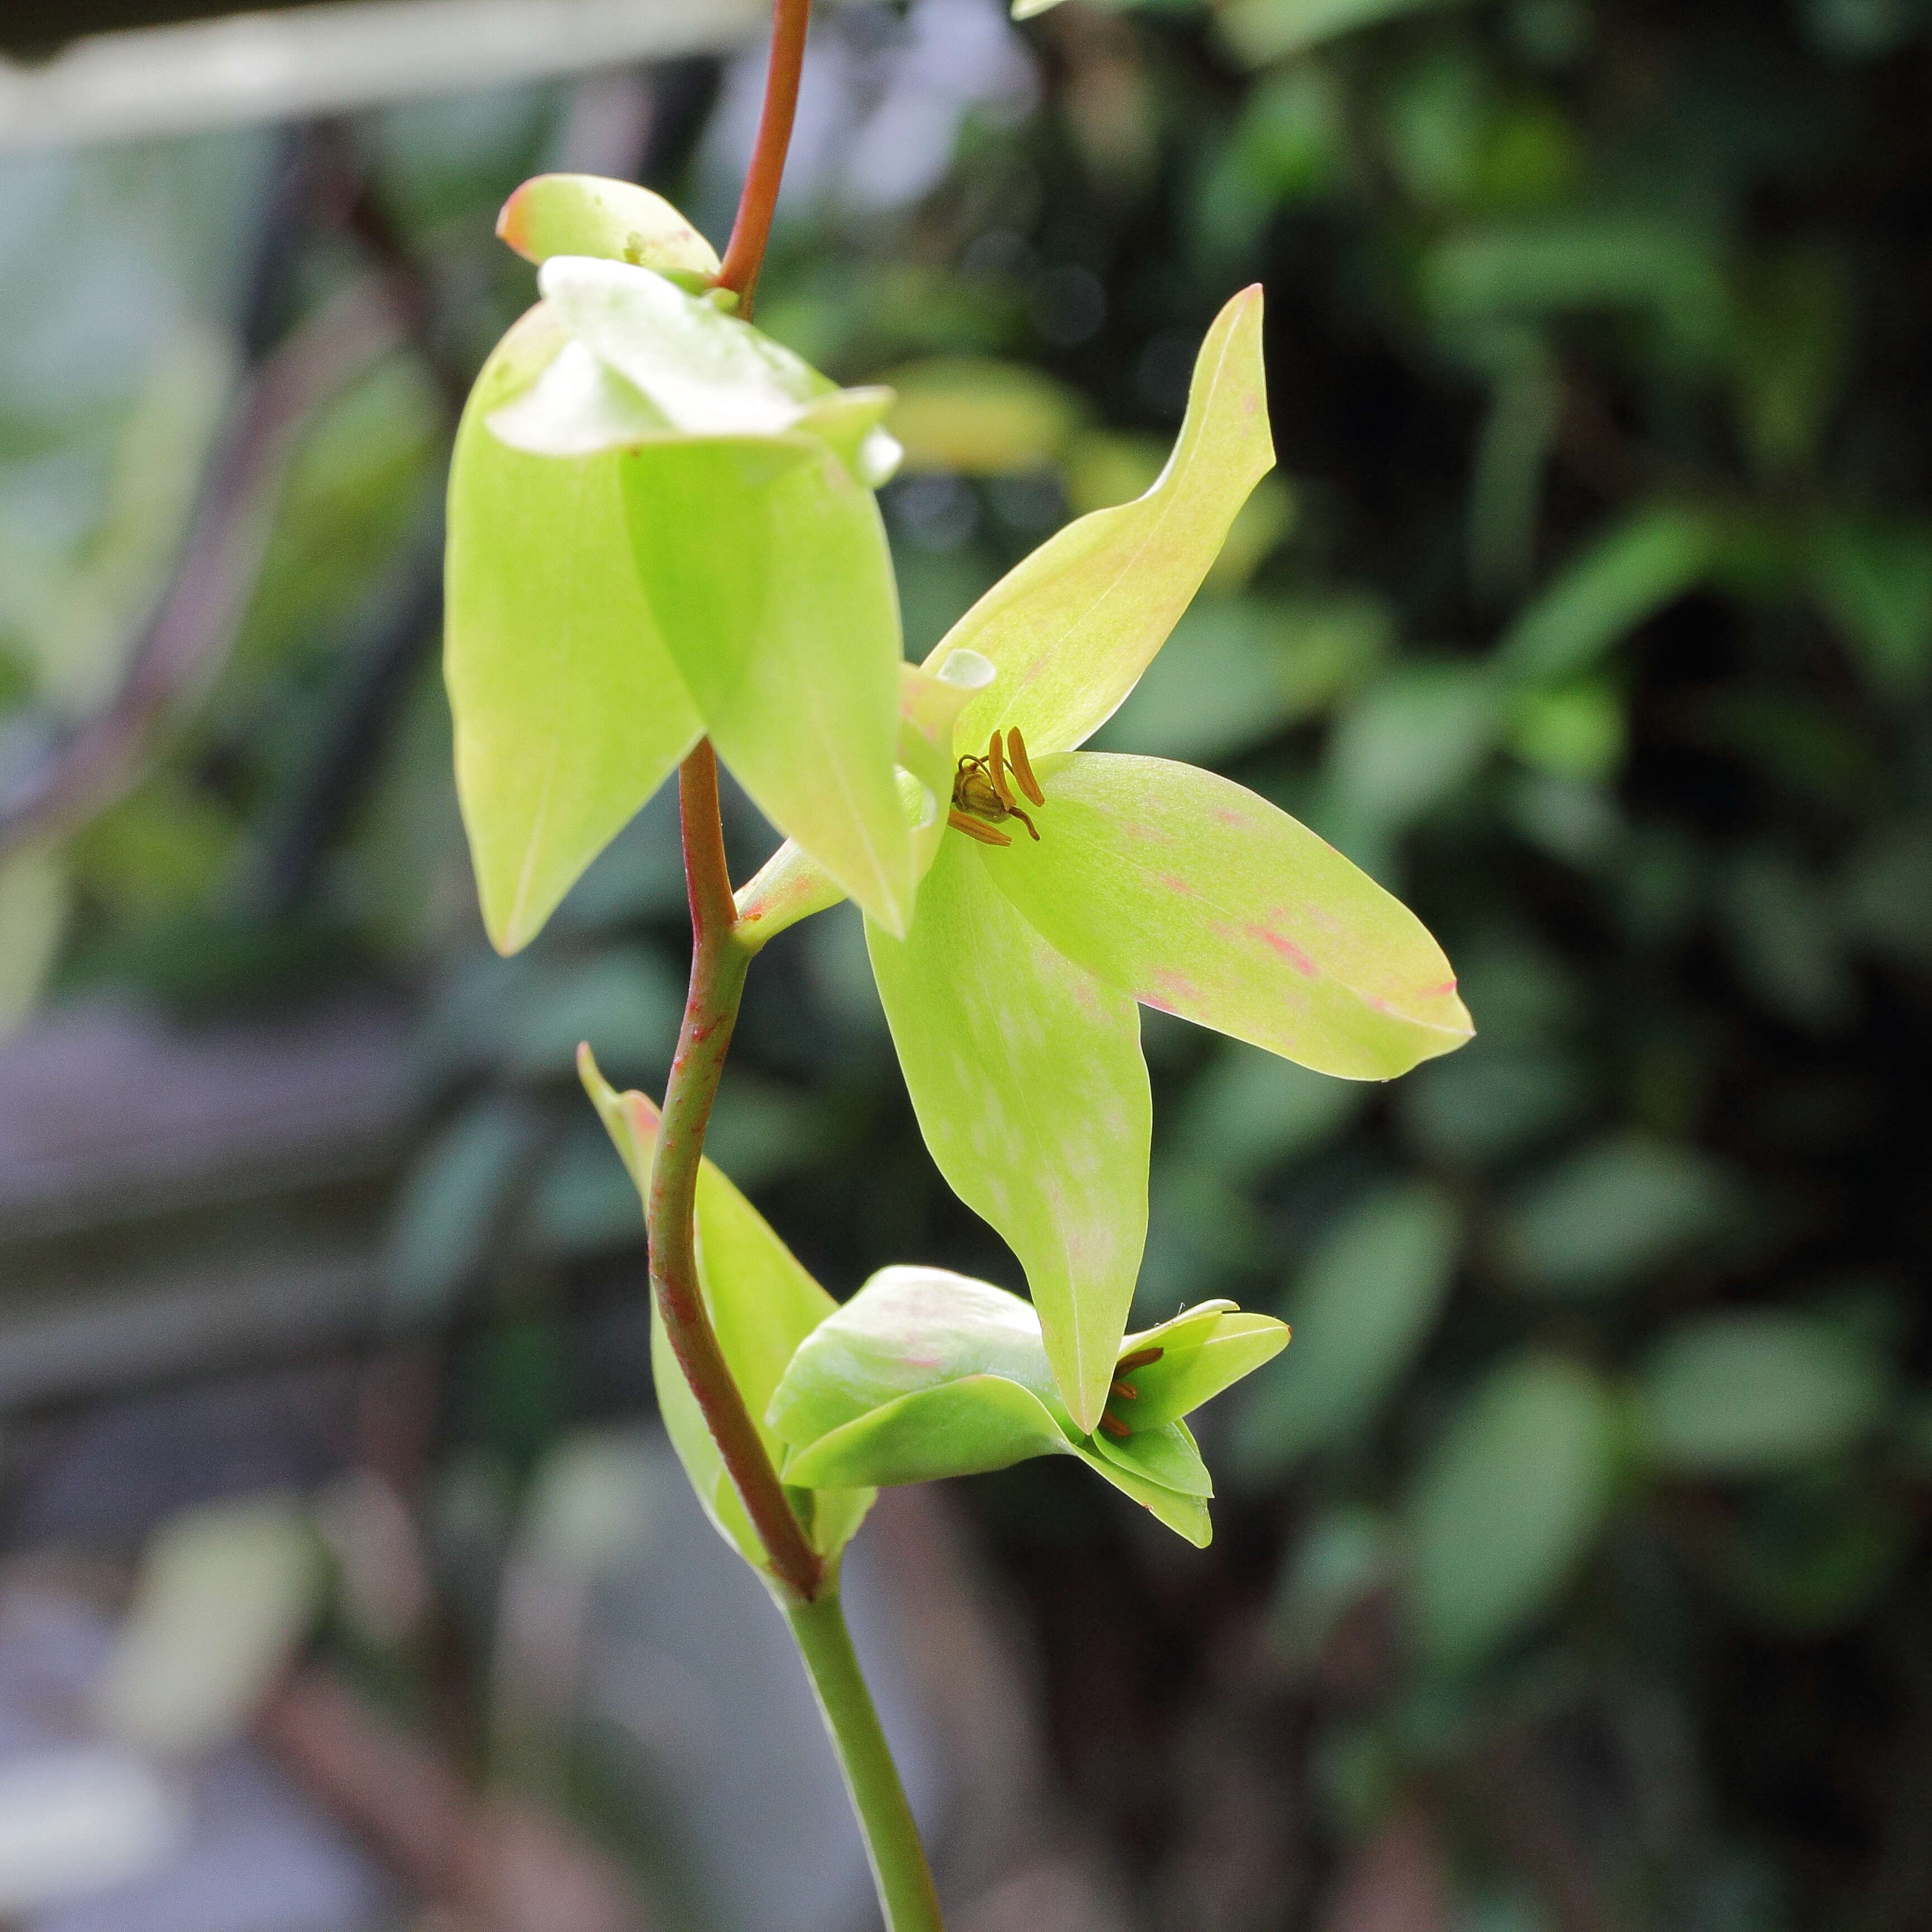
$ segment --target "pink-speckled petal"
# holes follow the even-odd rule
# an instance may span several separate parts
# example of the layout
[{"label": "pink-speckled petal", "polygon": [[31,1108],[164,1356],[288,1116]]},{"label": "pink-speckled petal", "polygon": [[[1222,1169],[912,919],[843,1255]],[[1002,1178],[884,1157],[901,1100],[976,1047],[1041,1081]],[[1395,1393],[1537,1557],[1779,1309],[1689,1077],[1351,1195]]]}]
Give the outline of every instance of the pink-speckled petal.
[{"label": "pink-speckled petal", "polygon": [[1463,1044],[1473,1030],[1442,950],[1410,911],[1341,854],[1286,814],[1241,787],[1191,766],[1148,758],[1075,752],[1037,761],[1046,802],[1035,814],[1041,838],[983,854],[986,870],[1046,940],[1102,981],[1154,1006],[1258,1045],[1320,1071],[1352,1078],[1386,1078]]},{"label": "pink-speckled petal", "polygon": [[944,838],[903,942],[868,922],[872,966],[920,1126],[935,1162],[958,1197],[999,1231],[1023,1264],[1055,1381],[1082,1432],[1091,1432],[1105,1401],[1138,1270],[1145,1231],[1152,1107],[1132,999],[1056,950],[988,879],[980,858],[1005,854],[958,837]]}]

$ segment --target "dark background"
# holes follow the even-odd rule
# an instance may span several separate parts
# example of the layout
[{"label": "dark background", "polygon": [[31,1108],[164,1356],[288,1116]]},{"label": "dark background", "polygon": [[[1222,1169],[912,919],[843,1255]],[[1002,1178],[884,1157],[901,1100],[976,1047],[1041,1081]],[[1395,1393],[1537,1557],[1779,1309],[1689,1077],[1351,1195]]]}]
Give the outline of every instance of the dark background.
[{"label": "dark background", "polygon": [[[815,41],[790,189],[761,290],[760,321],[844,381],[897,382],[909,470],[886,493],[910,650],[1072,512],[1144,485],[1178,422],[1192,349],[1221,302],[1255,279],[1267,300],[1277,476],[1106,742],[1224,770],[1306,819],[1406,897],[1443,940],[1480,1030],[1465,1052],[1384,1089],[1324,1079],[1147,1015],[1157,1095],[1153,1229],[1141,1307],[1226,1293],[1295,1323],[1283,1360],[1202,1418],[1220,1490],[1210,1550],[1196,1554],[1081,1473],[1034,1465],[872,1532],[888,1572],[938,1535],[980,1620],[922,1705],[952,1808],[934,1813],[969,1846],[1002,1784],[1058,1795],[1047,1874],[986,1872],[956,1852],[962,1915],[1037,1932],[1095,1923],[1176,1931],[1911,1928],[1932,1921],[1931,1391],[1922,1310],[1932,1228],[1924,1095],[1932,982],[1931,20],[1912,1],[1069,5],[1020,29],[975,0],[829,13]],[[523,957],[496,962],[480,938],[448,778],[448,725],[434,662],[436,506],[454,398],[529,298],[529,270],[490,238],[502,197],[528,172],[568,164],[658,188],[722,242],[748,138],[756,58],[699,56],[297,128],[0,158],[0,1392],[15,1410],[1,1520],[16,1565],[53,1550],[106,1563],[88,1600],[118,1606],[113,1564],[172,1510],[220,1492],[379,1480],[419,1532],[430,1606],[383,1627],[342,1581],[318,1585],[312,1668],[352,1683],[467,1789],[514,1789],[627,1874],[652,1922],[730,1922],[638,1817],[676,1804],[613,1771],[566,1697],[550,1746],[505,1732],[500,1646],[520,1544],[570,1444],[648,1408],[635,1201],[568,1075],[586,1034],[608,1070],[661,1087],[686,944],[674,828],[661,798]],[[786,936],[760,960],[712,1148],[807,1263],[839,1295],[898,1260],[924,1259],[1019,1285],[1012,1258],[940,1184],[920,1143],[847,909]],[[974,1757],[975,1710],[1000,1684],[1016,1725]],[[770,836],[746,808],[731,824],[748,871]]]}]

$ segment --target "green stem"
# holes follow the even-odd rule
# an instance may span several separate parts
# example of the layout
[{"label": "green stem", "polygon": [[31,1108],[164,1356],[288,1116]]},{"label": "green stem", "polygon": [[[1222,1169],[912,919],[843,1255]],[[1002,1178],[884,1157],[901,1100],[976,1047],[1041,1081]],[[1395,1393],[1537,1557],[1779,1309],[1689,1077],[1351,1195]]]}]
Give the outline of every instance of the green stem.
[{"label": "green stem", "polygon": [[939,1905],[912,1813],[850,1640],[834,1576],[810,1600],[774,1590],[802,1654],[860,1826],[887,1932],[945,1932]]}]

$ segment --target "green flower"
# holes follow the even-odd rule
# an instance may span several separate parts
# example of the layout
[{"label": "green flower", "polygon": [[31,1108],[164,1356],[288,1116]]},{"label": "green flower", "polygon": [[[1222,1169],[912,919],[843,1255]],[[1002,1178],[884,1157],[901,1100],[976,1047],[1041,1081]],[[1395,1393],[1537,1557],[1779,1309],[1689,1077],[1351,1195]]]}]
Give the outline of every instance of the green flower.
[{"label": "green flower", "polygon": [[770,1400],[766,1420],[789,1448],[782,1472],[788,1484],[838,1490],[905,1484],[996,1469],[1044,1454],[1076,1456],[1197,1546],[1210,1541],[1212,1484],[1184,1416],[1279,1352],[1290,1339],[1286,1324],[1220,1300],[1204,1304],[1120,1342],[1106,1405],[1094,1431],[1077,1428],[1060,1398],[1033,1306],[998,1287],[938,1269],[902,1266],[885,1268],[802,1340]]},{"label": "green flower", "polygon": [[[1151,1104],[1136,1005],[1154,1006],[1341,1078],[1385,1079],[1462,1044],[1472,1030],[1444,953],[1413,914],[1324,841],[1263,799],[1215,775],[1167,760],[1078,750],[1125,699],[1198,588],[1244,500],[1272,463],[1261,356],[1262,294],[1252,288],[1227,304],[1202,344],[1181,434],[1163,475],[1144,497],[1070,525],[986,594],[907,683],[902,759],[928,788],[918,905],[903,938],[868,922],[873,970],[923,1136],[948,1184],[1004,1237],[1024,1266],[1055,1382],[1079,1430],[1097,1427],[1117,1360],[1144,1241]],[[748,931],[776,929],[839,896],[805,855],[783,848],[739,896]]]},{"label": "green flower", "polygon": [[512,197],[499,230],[541,264],[542,302],[512,328],[479,374],[458,434],[449,489],[446,666],[455,724],[458,783],[489,933],[506,952],[532,938],[572,883],[704,734],[764,812],[886,929],[903,931],[916,887],[914,846],[894,776],[902,651],[890,554],[872,492],[896,461],[897,447],[879,427],[890,390],[842,390],[692,285],[717,272],[717,258],[674,209],[640,188],[581,177],[540,177]]}]

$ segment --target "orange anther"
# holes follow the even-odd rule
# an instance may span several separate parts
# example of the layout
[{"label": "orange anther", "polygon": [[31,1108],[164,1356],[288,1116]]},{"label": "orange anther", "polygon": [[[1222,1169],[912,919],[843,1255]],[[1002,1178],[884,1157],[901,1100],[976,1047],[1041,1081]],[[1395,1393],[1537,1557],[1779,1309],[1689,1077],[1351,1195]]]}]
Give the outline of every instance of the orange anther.
[{"label": "orange anther", "polygon": [[1117,1379],[1111,1384],[1111,1394],[1122,1399],[1131,1400],[1138,1399],[1138,1390],[1135,1385],[1123,1379]]},{"label": "orange anther", "polygon": [[1010,837],[992,826],[955,809],[949,812],[949,824],[952,827],[983,843],[998,847],[1010,846]]},{"label": "orange anther", "polygon": [[1002,734],[996,730],[992,735],[987,760],[988,772],[994,791],[1004,806],[1010,812],[1015,809],[1016,802],[1011,789],[1006,781]]},{"label": "orange anther", "polygon": [[1103,1432],[1116,1439],[1126,1439],[1133,1432],[1126,1424],[1112,1416],[1103,1414],[1100,1420],[1099,1426]]},{"label": "orange anther", "polygon": [[1164,1354],[1164,1349],[1158,1346],[1139,1350],[1121,1358],[1117,1364],[1117,1372],[1124,1372],[1160,1360]]},{"label": "orange anther", "polygon": [[1044,795],[1032,770],[1024,741],[1017,726],[1007,729],[1005,757],[1023,793],[1034,806],[1040,806],[1044,804]]}]

